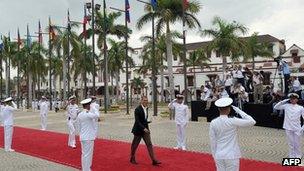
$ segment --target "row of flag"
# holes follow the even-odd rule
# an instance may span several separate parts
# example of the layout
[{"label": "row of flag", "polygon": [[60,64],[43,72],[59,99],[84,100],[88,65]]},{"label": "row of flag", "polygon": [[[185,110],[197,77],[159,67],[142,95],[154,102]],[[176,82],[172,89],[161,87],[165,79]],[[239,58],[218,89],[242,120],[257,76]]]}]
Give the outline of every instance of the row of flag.
[{"label": "row of flag", "polygon": [[[125,18],[128,23],[130,23],[131,19],[130,18],[130,7],[129,0],[125,0]],[[49,19],[49,33],[50,41],[52,41],[54,40],[56,36],[54,28],[56,26],[53,26],[50,17]],[[39,20],[38,27],[38,41],[41,45],[43,41],[43,35],[40,21]],[[85,15],[82,23],[83,25],[83,37],[87,38],[87,31],[86,26],[88,22],[88,19]],[[29,27],[27,25],[27,33],[26,44],[29,48],[31,45],[31,36],[29,31]],[[150,0],[150,3],[152,7],[154,10],[157,8],[158,2],[157,0]],[[22,41],[20,37],[19,29],[19,27],[17,31],[18,36],[17,41],[19,49],[22,44]],[[183,2],[183,7],[184,9],[188,8],[189,4],[189,1],[187,0],[182,0]],[[71,27],[70,23],[71,25],[70,14],[68,10],[68,24],[67,26],[69,30]],[[3,43],[0,43],[0,50],[3,49]]]}]

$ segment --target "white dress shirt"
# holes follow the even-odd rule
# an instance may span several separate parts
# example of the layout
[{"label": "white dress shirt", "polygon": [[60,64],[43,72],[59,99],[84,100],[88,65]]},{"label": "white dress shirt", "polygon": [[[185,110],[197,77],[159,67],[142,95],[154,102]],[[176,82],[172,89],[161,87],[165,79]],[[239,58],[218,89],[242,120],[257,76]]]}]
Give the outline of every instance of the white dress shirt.
[{"label": "white dress shirt", "polygon": [[296,131],[300,131],[301,129],[301,120],[300,122],[301,116],[304,118],[304,108],[301,106],[297,104],[293,105],[294,104],[286,103],[290,100],[288,99],[286,99],[278,103],[274,106],[274,109],[279,110],[284,110],[285,112],[285,116],[283,126],[284,129],[289,130]]},{"label": "white dress shirt", "polygon": [[234,107],[233,108],[242,118],[242,119],[234,117],[230,118],[226,115],[221,115],[210,123],[210,127],[209,134],[211,142],[211,149],[214,159],[236,159],[241,157],[241,155],[238,143],[237,136],[237,128],[240,127],[252,126],[256,123],[254,119],[238,108]]},{"label": "white dress shirt", "polygon": [[173,100],[168,106],[170,109],[174,109],[175,111],[175,120],[176,124],[184,125],[188,123],[189,119],[188,110],[188,106],[183,104],[183,103],[180,104],[175,101],[177,100]]},{"label": "white dress shirt", "polygon": [[7,105],[2,107],[2,115],[3,125],[6,126],[10,126],[14,124],[13,119],[13,111],[16,110],[17,110],[17,106],[13,101],[12,104],[14,106],[11,106]]},{"label": "white dress shirt", "polygon": [[244,78],[243,72],[241,70],[237,70],[236,73],[236,78]]},{"label": "white dress shirt", "polygon": [[231,78],[229,78],[225,80],[225,86],[232,86],[233,84],[233,79]]},{"label": "white dress shirt", "polygon": [[93,113],[87,110],[84,110],[78,115],[77,120],[78,124],[79,122],[79,129],[80,129],[79,133],[80,137],[80,141],[84,141],[95,140],[97,132],[96,134],[96,130],[97,131],[95,128],[95,120],[97,120],[99,116],[95,113]]},{"label": "white dress shirt", "polygon": [[99,116],[100,116],[100,110],[99,112],[100,107],[98,103],[94,102],[92,104],[91,102],[90,108],[90,112],[95,113]]},{"label": "white dress shirt", "polygon": [[262,83],[262,77],[259,73],[258,75],[253,75],[253,84],[256,85],[257,85]]},{"label": "white dress shirt", "polygon": [[293,81],[293,90],[296,91],[301,91],[302,89],[301,84],[298,79],[297,79]]},{"label": "white dress shirt", "polygon": [[219,98],[229,97],[229,95],[225,89],[219,93]]},{"label": "white dress shirt", "polygon": [[77,104],[71,105],[73,104],[69,104],[67,107],[67,114],[68,118],[73,119],[71,120],[75,120],[76,119],[79,112],[79,108]]},{"label": "white dress shirt", "polygon": [[211,92],[208,88],[205,88],[203,94],[202,92],[201,100],[203,101],[207,101],[210,96]]},{"label": "white dress shirt", "polygon": [[44,102],[40,102],[39,107],[40,105],[40,114],[44,114],[48,112],[49,110],[49,103],[46,101],[42,101]]},{"label": "white dress shirt", "polygon": [[147,107],[145,107],[142,105],[141,105],[144,111],[145,117],[145,119],[148,119]]}]

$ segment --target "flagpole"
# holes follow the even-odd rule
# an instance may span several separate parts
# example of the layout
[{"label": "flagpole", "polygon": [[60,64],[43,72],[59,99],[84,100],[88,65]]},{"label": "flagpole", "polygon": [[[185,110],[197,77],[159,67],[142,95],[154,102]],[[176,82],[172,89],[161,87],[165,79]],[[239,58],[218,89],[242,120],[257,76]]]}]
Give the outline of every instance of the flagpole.
[{"label": "flagpole", "polygon": [[[28,63],[29,61],[27,60],[27,64],[26,69],[27,67],[26,71],[27,69],[27,109],[29,109],[30,95],[30,84],[29,86],[30,81],[29,76],[30,76],[29,71],[29,63]],[[30,51],[29,42],[28,38],[29,40],[29,28],[27,24],[27,46],[28,50],[27,48],[28,52],[27,50],[28,54],[28,58],[30,55]]]},{"label": "flagpole", "polygon": [[19,27],[17,32],[18,36],[18,59],[19,57],[18,61],[17,76],[17,85],[18,83],[17,88],[17,94],[18,98],[16,99],[18,99],[17,104],[18,109],[20,106],[20,42],[21,44],[20,40],[20,36]]},{"label": "flagpole", "polygon": [[[86,29],[84,29],[84,34],[83,32],[84,36],[84,57],[86,60],[87,56],[87,36]],[[87,98],[87,74],[85,70],[84,73],[84,98]],[[84,5],[84,18],[85,16],[84,21],[85,22],[84,25],[86,25],[87,19],[86,20],[87,14],[86,9],[86,5]]]},{"label": "flagpole", "polygon": [[70,18],[69,9],[68,11],[68,28],[67,26],[68,34],[68,41],[67,45],[68,43],[67,50],[67,73],[68,73],[67,76],[68,86],[67,84],[68,96],[69,98],[70,94],[70,37],[71,31]]},{"label": "flagpole", "polygon": [[[187,66],[186,49],[186,36],[185,23],[186,25],[185,19],[185,15],[186,5],[184,0],[180,0],[182,1],[183,11],[182,15],[183,21],[183,60],[184,66],[183,64],[184,76],[184,93],[185,97],[184,100],[184,104],[187,104],[188,102],[188,91],[187,74]],[[196,88],[195,86],[195,90],[196,92]]]},{"label": "flagpole", "polygon": [[49,64],[49,90],[50,96],[49,100],[50,106],[50,110],[52,110],[52,78],[51,80],[52,76],[52,53],[51,55],[52,51],[52,36],[53,32],[51,32],[52,30],[51,22],[51,18],[49,16],[49,40],[48,44],[49,48],[48,48]]},{"label": "flagpole", "polygon": [[156,116],[157,116],[158,110],[157,105],[158,107],[157,100],[157,84],[156,69],[156,65],[155,42],[155,8],[155,4],[149,3],[141,0],[137,0],[137,1],[145,4],[150,5],[153,11],[152,20],[152,97],[153,111],[153,115]]},{"label": "flagpole", "polygon": [[[0,80],[0,100],[2,100],[3,96],[2,97],[3,89],[3,84],[2,86],[3,80],[3,75],[2,77],[3,69],[2,70],[3,62],[3,55],[2,57],[3,53],[2,50],[3,52],[3,41],[2,42],[2,47],[0,53],[1,54],[0,57],[1,57],[0,62],[1,67]],[[2,34],[1,36],[1,40],[3,40],[2,38]]]},{"label": "flagpole", "polygon": [[108,62],[107,51],[106,36],[107,32],[106,34],[106,4],[105,0],[103,0],[103,13],[104,17],[103,22],[103,30],[104,46],[103,53],[104,51],[104,86],[105,90],[104,101],[104,112],[107,113],[108,107],[108,100],[109,96],[108,87]]},{"label": "flagpole", "polygon": [[95,97],[96,93],[96,80],[95,82],[96,76],[96,70],[95,55],[95,7],[94,0],[92,0],[92,27],[92,53],[93,69],[93,75],[92,73],[93,79],[93,89],[92,93]]}]

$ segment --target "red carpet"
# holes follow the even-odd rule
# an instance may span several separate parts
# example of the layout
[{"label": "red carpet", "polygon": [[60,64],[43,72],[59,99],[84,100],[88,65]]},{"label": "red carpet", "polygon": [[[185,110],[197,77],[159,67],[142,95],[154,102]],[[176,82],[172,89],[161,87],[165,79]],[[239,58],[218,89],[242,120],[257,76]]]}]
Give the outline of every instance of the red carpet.
[{"label": "red carpet", "polygon": [[[212,158],[209,154],[179,151],[166,148],[156,147],[155,148],[156,155],[163,164],[156,167],[151,165],[145,146],[140,146],[137,153],[137,159],[138,165],[132,165],[128,162],[130,149],[130,143],[100,139],[95,141],[95,145],[93,161],[93,170],[96,171],[132,171],[158,170],[175,171],[205,171],[203,170],[210,171],[215,170],[215,166]],[[77,149],[71,149],[67,147],[67,135],[65,134],[31,129],[18,127],[14,127],[13,148],[18,152],[37,157],[69,166],[80,169],[81,167],[80,157],[81,155],[79,141]],[[288,170],[293,171],[300,170],[304,170],[299,167],[281,167],[280,164],[270,163],[244,159],[241,159],[241,170],[246,171],[283,171]],[[3,147],[3,129],[1,126],[0,131],[0,146]]]}]

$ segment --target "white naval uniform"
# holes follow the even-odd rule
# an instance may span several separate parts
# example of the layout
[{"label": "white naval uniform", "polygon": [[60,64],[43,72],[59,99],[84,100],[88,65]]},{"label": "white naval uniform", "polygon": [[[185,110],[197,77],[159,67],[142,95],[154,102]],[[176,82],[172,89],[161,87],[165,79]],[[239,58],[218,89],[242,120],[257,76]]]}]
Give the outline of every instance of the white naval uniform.
[{"label": "white naval uniform", "polygon": [[239,170],[239,161],[241,154],[238,143],[237,136],[237,128],[240,127],[252,126],[256,123],[254,119],[238,108],[233,106],[233,109],[243,118],[235,118],[237,117],[230,118],[226,115],[221,115],[215,119],[210,123],[210,128],[209,133],[211,144],[211,148],[212,154],[216,164],[217,171],[235,171]]},{"label": "white naval uniform", "polygon": [[82,171],[91,171],[92,160],[93,154],[94,145],[94,141],[96,137],[95,120],[99,119],[97,113],[93,113],[89,111],[85,110],[79,114],[77,118],[77,122],[79,123],[80,132],[79,132],[81,144],[82,152],[81,160],[82,166]]},{"label": "white naval uniform", "polygon": [[46,130],[47,126],[47,117],[49,109],[49,103],[46,101],[42,102],[39,103],[40,108],[41,124],[41,130]]},{"label": "white naval uniform", "polygon": [[77,116],[79,112],[79,108],[77,104],[71,105],[73,104],[69,104],[67,107],[67,124],[69,132],[68,145],[68,146],[72,147],[76,147],[75,134],[76,136],[76,122]]},{"label": "white naval uniform", "polygon": [[17,110],[17,106],[13,101],[12,104],[14,106],[8,106],[10,105],[3,106],[2,111],[2,117],[4,129],[4,147],[5,151],[9,151],[13,150],[11,148],[13,132],[13,122],[14,124],[13,117],[13,111]]},{"label": "white naval uniform", "polygon": [[177,100],[173,100],[168,106],[170,109],[174,109],[175,111],[175,121],[177,129],[177,148],[182,148],[184,151],[186,148],[186,126],[189,120],[188,110],[188,106],[183,104],[184,103],[180,104],[175,101]]},{"label": "white naval uniform", "polygon": [[[100,107],[98,103],[96,102],[94,102],[90,104],[90,112],[94,113],[100,117],[100,110],[99,112]],[[96,137],[98,133],[98,127],[99,129],[98,123],[98,119],[96,119],[94,123],[95,130],[96,132]]]},{"label": "white naval uniform", "polygon": [[285,112],[283,127],[285,130],[287,136],[287,140],[289,147],[289,157],[292,158],[300,158],[302,157],[300,141],[301,137],[301,129],[302,131],[301,124],[301,115],[304,119],[304,108],[301,106],[297,104],[293,105],[294,104],[287,103],[290,99],[286,99],[274,105],[274,109],[279,110],[284,110]]}]

